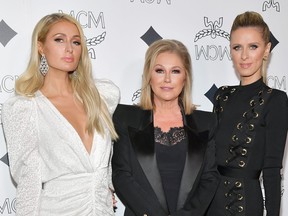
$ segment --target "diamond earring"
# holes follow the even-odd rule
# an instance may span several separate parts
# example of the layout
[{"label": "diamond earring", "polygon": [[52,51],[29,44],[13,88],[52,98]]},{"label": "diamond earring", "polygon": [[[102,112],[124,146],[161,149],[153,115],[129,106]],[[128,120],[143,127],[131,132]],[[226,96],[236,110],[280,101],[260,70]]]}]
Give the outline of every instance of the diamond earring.
[{"label": "diamond earring", "polygon": [[78,72],[76,70],[72,73],[72,77],[75,79],[79,78],[78,77]]},{"label": "diamond earring", "polygon": [[41,74],[45,77],[49,69],[49,67],[47,61],[47,60],[44,54],[41,55],[39,70]]}]

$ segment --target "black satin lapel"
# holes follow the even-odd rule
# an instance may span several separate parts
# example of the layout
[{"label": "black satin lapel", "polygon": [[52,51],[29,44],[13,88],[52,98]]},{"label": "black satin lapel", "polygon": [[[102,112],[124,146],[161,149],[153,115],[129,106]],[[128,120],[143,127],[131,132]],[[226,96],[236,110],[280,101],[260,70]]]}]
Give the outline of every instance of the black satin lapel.
[{"label": "black satin lapel", "polygon": [[155,154],[147,156],[143,155],[138,155],[138,159],[141,166],[146,176],[156,195],[161,205],[166,212],[168,212],[168,206],[167,208],[166,198],[163,189],[161,178],[159,173]]},{"label": "black satin lapel", "polygon": [[155,151],[154,144],[154,130],[153,123],[151,123],[143,130],[136,130],[133,128],[128,128],[131,141],[138,160],[144,172],[160,203],[163,208],[167,213],[168,211],[166,200],[164,193],[161,179],[157,164]]},{"label": "black satin lapel", "polygon": [[190,193],[197,178],[201,177],[199,176],[198,175],[200,170],[202,166],[203,161],[206,147],[208,142],[208,131],[207,131],[200,133],[196,133],[189,128],[186,127],[186,131],[188,139],[188,152],[186,158],[186,160],[183,172],[179,192],[177,207],[177,209],[179,209],[183,207],[187,198],[189,193]]}]

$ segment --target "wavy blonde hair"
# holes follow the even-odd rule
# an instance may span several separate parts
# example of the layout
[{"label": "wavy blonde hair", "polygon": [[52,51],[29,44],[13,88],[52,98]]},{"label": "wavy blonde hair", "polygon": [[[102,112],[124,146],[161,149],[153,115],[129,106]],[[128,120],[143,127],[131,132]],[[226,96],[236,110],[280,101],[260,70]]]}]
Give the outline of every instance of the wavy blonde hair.
[{"label": "wavy blonde hair", "polygon": [[[247,11],[243,13],[238,15],[237,15],[233,22],[230,32],[230,38],[234,31],[242,27],[255,27],[259,28],[262,33],[262,37],[265,44],[265,47],[269,42],[270,44],[270,32],[269,28],[267,24],[259,13],[252,11]],[[266,84],[267,74],[267,59],[263,59],[263,63],[261,72],[262,74],[263,80]]]},{"label": "wavy blonde hair", "polygon": [[39,71],[40,60],[41,56],[38,50],[38,42],[44,43],[50,29],[54,24],[62,21],[66,21],[75,24],[80,34],[81,40],[82,51],[77,70],[77,75],[76,79],[71,73],[69,76],[73,90],[81,101],[88,116],[88,120],[86,128],[89,133],[93,133],[94,129],[104,137],[105,124],[107,126],[111,134],[112,139],[116,139],[118,137],[113,125],[112,119],[105,103],[101,98],[99,93],[95,85],[92,74],[92,67],[91,60],[89,56],[85,38],[82,28],[78,21],[68,14],[58,13],[54,13],[45,16],[35,26],[32,37],[30,60],[25,72],[16,80],[16,92],[21,95],[29,97],[33,97],[36,91],[42,87],[44,83],[44,77]]},{"label": "wavy blonde hair", "polygon": [[179,56],[182,61],[185,71],[186,77],[183,90],[179,96],[179,100],[180,100],[183,106],[185,114],[191,114],[195,108],[195,105],[192,104],[191,93],[192,95],[192,73],[191,58],[187,48],[183,43],[177,40],[169,39],[164,39],[156,41],[150,45],[146,52],[145,56],[144,71],[143,69],[142,84],[141,93],[140,104],[139,104],[142,109],[149,110],[155,109],[153,98],[153,93],[150,85],[151,77],[151,72],[156,60],[157,56],[162,53],[167,52],[174,53]]}]

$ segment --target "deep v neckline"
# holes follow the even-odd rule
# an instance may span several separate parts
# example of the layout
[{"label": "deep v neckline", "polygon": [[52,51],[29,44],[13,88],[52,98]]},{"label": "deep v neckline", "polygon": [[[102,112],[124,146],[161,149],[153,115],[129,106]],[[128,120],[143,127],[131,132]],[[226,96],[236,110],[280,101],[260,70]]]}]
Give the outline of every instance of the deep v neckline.
[{"label": "deep v neckline", "polygon": [[60,119],[62,119],[62,121],[76,136],[80,142],[81,143],[81,147],[84,151],[90,157],[94,150],[94,143],[95,133],[93,133],[92,141],[91,145],[90,152],[88,152],[81,138],[81,137],[77,131],[74,127],[70,122],[48,98],[39,90],[38,89],[38,94],[42,97],[49,106]]}]

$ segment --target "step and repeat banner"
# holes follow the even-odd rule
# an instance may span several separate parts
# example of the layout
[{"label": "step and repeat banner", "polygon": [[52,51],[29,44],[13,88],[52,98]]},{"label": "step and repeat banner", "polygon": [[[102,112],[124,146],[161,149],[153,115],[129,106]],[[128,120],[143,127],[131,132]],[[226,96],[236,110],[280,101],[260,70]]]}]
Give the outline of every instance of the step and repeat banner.
[{"label": "step and repeat banner", "polygon": [[[26,68],[30,51],[32,30],[40,18],[47,14],[57,12],[66,13],[76,18],[82,25],[87,41],[95,78],[108,78],[118,85],[121,91],[121,103],[130,104],[138,103],[140,92],[141,78],[145,52],[151,42],[157,39],[176,39],[182,41],[188,48],[192,57],[193,71],[193,102],[199,105],[199,109],[212,111],[211,94],[216,88],[226,84],[231,85],[239,85],[239,80],[233,68],[229,51],[229,34],[232,23],[236,15],[248,10],[257,11],[262,15],[269,26],[275,39],[268,69],[268,86],[287,92],[288,78],[287,60],[288,40],[288,0],[232,0],[207,0],[203,1],[179,0],[84,0],[78,1],[64,0],[60,1],[52,0],[48,1],[38,0],[0,0],[0,109],[4,101],[14,93],[14,85],[17,78]],[[0,129],[0,215],[15,215],[15,186],[10,176],[5,142],[2,131]],[[286,147],[282,183],[282,216],[288,215],[288,206],[283,204],[288,202],[288,168],[287,149]],[[116,216],[123,215],[124,208],[119,200]]]}]

